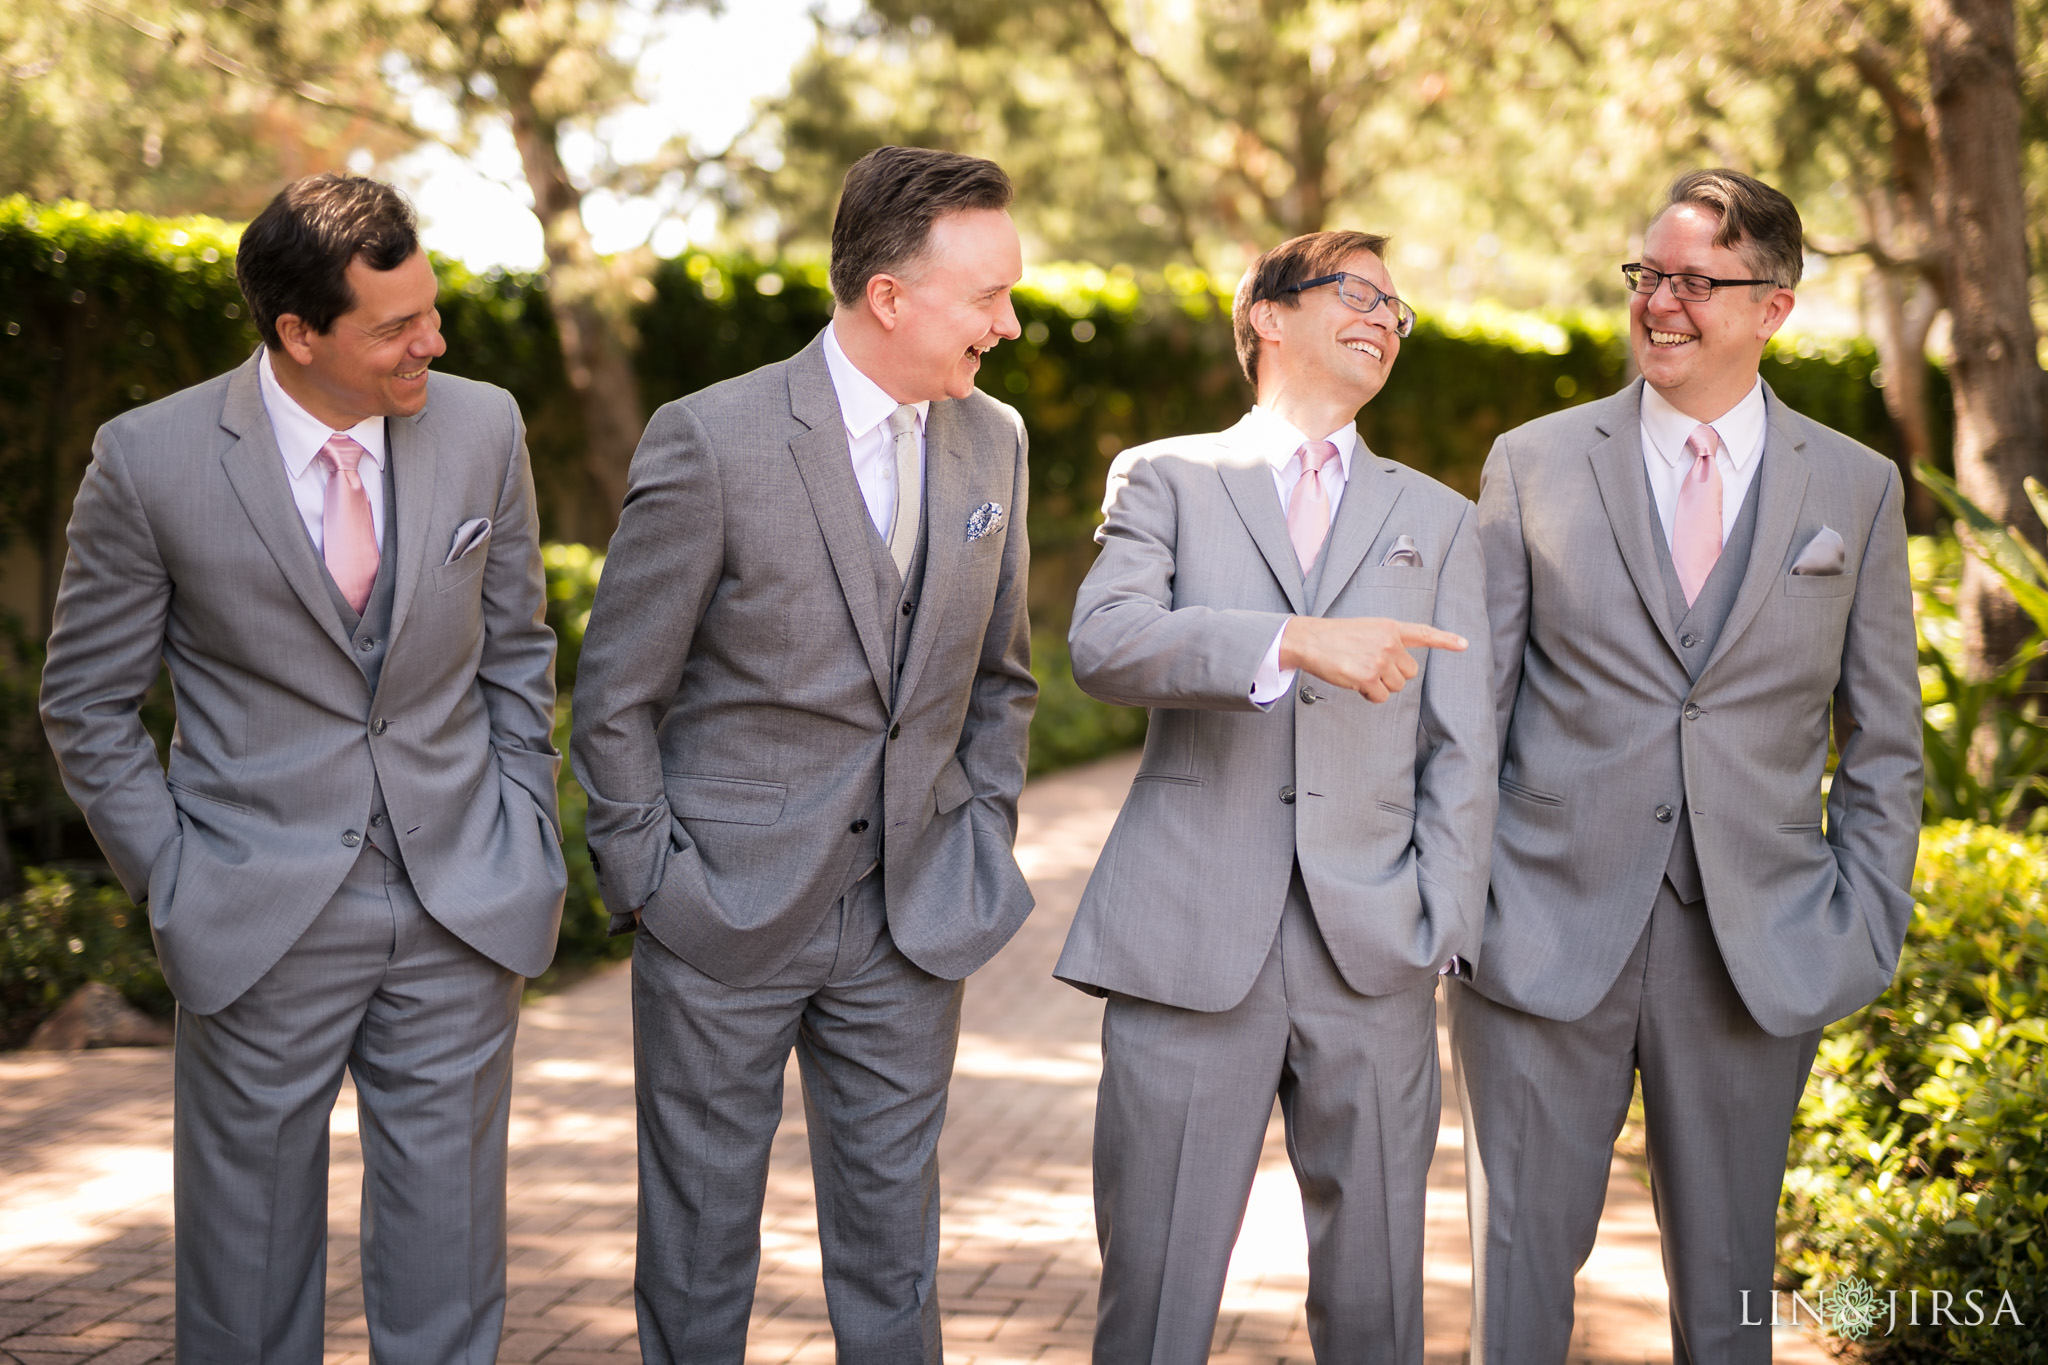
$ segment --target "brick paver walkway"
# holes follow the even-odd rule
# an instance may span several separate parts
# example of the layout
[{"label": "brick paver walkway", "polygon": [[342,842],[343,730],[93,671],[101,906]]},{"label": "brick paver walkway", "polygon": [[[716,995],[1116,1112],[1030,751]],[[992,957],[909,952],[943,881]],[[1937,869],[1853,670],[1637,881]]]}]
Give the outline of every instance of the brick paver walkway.
[{"label": "brick paver walkway", "polygon": [[[1035,783],[1026,793],[1019,853],[1040,905],[1015,941],[970,983],[956,1080],[942,1148],[945,1240],[940,1283],[949,1360],[959,1365],[1086,1363],[1098,1266],[1091,1215],[1089,1159],[1100,1005],[1048,976],[1073,908],[1136,762],[1126,757]],[[0,1365],[136,1365],[171,1356],[170,1064],[165,1051],[112,1050],[85,1054],[0,1056]],[[526,1008],[521,1029],[512,1134],[510,1301],[502,1361],[509,1365],[617,1365],[637,1359],[630,1287],[634,1220],[634,1128],[627,975],[614,967]],[[1302,1312],[1306,1242],[1276,1122],[1233,1264],[1212,1359],[1234,1365],[1310,1361]],[[801,1107],[792,1069],[786,1122],[775,1143],[749,1361],[831,1362]],[[1642,1184],[1617,1162],[1597,1252],[1580,1278],[1577,1362],[1623,1363],[1670,1360],[1655,1223]],[[1431,1365],[1462,1361],[1470,1306],[1459,1114],[1452,1100],[1446,1112],[1428,1194],[1427,1345]],[[334,1120],[328,1364],[368,1362],[355,1249],[360,1161],[351,1094],[346,1089]],[[1825,1360],[1804,1338],[1781,1339],[1779,1361]]]}]

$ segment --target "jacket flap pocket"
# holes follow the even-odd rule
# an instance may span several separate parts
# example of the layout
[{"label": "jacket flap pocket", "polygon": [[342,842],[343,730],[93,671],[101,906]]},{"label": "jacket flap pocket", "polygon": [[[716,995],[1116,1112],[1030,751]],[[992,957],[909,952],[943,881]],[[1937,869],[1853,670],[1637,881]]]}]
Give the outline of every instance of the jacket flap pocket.
[{"label": "jacket flap pocket", "polygon": [[959,760],[956,756],[939,773],[933,787],[936,814],[945,814],[965,804],[973,795],[972,785]]},{"label": "jacket flap pocket", "polygon": [[1856,575],[1848,573],[1829,575],[1796,575],[1787,573],[1783,578],[1785,595],[1809,597],[1837,597],[1853,593],[1856,583]]},{"label": "jacket flap pocket", "polygon": [[664,775],[669,804],[676,816],[682,819],[770,826],[778,821],[786,799],[786,786],[782,784],[739,779],[670,773]]}]

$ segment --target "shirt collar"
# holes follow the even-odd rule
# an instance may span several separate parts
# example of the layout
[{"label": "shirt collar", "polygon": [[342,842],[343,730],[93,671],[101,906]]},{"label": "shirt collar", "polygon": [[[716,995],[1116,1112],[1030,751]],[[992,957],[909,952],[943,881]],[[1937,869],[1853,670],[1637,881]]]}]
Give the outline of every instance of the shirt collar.
[{"label": "shirt collar", "polygon": [[[1255,406],[1243,423],[1244,434],[1251,449],[1263,457],[1277,470],[1282,469],[1310,439],[1271,410],[1262,406]],[[1355,427],[1347,425],[1323,438],[1336,447],[1343,475],[1348,480],[1349,468],[1359,440]]]},{"label": "shirt collar", "polygon": [[[263,347],[259,359],[259,388],[277,445],[291,479],[301,478],[335,431],[314,416],[287,393],[275,376],[268,347]],[[386,425],[383,417],[369,417],[342,433],[359,443],[365,450],[364,460],[380,471],[385,457]]]},{"label": "shirt collar", "polygon": [[[1711,423],[1734,470],[1741,471],[1760,452],[1766,417],[1763,384],[1759,376],[1747,394],[1725,413]],[[1644,384],[1640,418],[1652,449],[1668,465],[1675,468],[1687,459],[1685,443],[1699,424],[1698,420],[1681,412],[1648,383]]]},{"label": "shirt collar", "polygon": [[[828,369],[840,407],[843,424],[850,440],[860,441],[886,421],[900,404],[852,363],[839,344],[833,324],[828,322],[823,332],[823,348]],[[920,433],[924,428],[930,404],[928,400],[912,404],[917,413]]]}]

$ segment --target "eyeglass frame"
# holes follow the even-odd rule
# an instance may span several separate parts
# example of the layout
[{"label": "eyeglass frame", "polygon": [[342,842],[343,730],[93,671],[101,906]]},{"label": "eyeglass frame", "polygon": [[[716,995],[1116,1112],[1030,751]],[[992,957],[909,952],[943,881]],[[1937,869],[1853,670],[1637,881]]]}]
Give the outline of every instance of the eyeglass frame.
[{"label": "eyeglass frame", "polygon": [[[1630,292],[1647,297],[1652,297],[1665,282],[1672,281],[1673,297],[1688,302],[1710,302],[1715,290],[1728,287],[1766,285],[1781,287],[1775,279],[1722,279],[1691,272],[1663,272],[1639,262],[1630,262],[1620,267]],[[1676,281],[1681,279],[1703,281],[1707,292],[1699,298],[1691,298],[1679,293]],[[1656,279],[1648,290],[1639,287],[1638,281],[1643,274],[1655,275]]]},{"label": "eyeglass frame", "polygon": [[[1383,302],[1395,305],[1390,310],[1395,318],[1395,335],[1405,338],[1411,335],[1417,317],[1413,307],[1400,298],[1381,289],[1369,279],[1349,272],[1341,271],[1282,287],[1266,297],[1276,301],[1281,294],[1297,293],[1334,282],[1339,285],[1339,296],[1344,305],[1364,315],[1371,315]],[[1346,280],[1355,280],[1371,290],[1374,297],[1370,304],[1362,308],[1345,295],[1341,283]]]}]

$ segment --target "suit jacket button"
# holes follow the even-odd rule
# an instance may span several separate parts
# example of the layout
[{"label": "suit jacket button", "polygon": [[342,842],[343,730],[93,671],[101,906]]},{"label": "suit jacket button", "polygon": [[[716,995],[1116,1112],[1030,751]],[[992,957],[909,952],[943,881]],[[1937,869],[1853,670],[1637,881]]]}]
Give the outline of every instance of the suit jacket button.
[{"label": "suit jacket button", "polygon": [[898,723],[892,725],[888,733],[888,738],[893,740],[899,737],[901,732],[901,725]]},{"label": "suit jacket button", "polygon": [[850,832],[854,834],[860,834],[866,831],[869,827],[869,823],[865,818],[855,820],[849,827]]},{"label": "suit jacket button", "polygon": [[1320,700],[1320,694],[1309,687],[1303,686],[1300,690],[1299,695],[1301,702],[1305,704],[1312,704]]},{"label": "suit jacket button", "polygon": [[1683,712],[1684,718],[1688,720],[1696,720],[1702,713],[1702,709],[1695,703],[1688,702],[1685,706]]},{"label": "suit jacket button", "polygon": [[1279,794],[1280,803],[1292,805],[1296,799],[1296,789],[1291,785],[1281,787]]},{"label": "suit jacket button", "polygon": [[1657,821],[1661,823],[1670,823],[1674,817],[1674,812],[1672,806],[1659,804],[1655,809],[1654,814]]},{"label": "suit jacket button", "polygon": [[356,830],[346,830],[341,837],[341,841],[346,847],[355,848],[362,842],[362,836]]},{"label": "suit jacket button", "polygon": [[1682,646],[1689,649],[1696,646],[1699,642],[1699,637],[1695,634],[1688,632],[1680,637],[1680,642]]},{"label": "suit jacket button", "polygon": [[386,732],[388,725],[388,721],[384,718],[378,718],[373,724],[372,729],[374,733],[380,735]]}]

